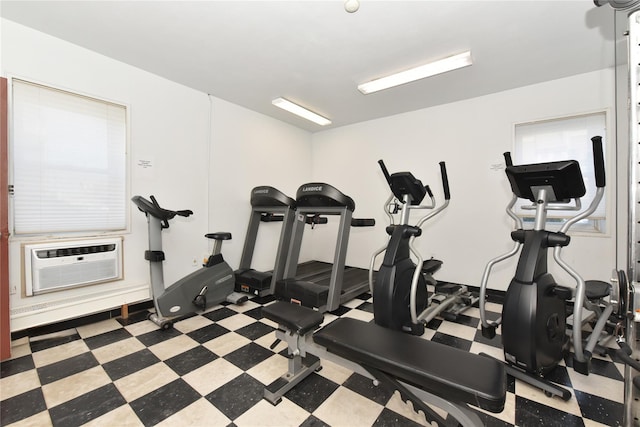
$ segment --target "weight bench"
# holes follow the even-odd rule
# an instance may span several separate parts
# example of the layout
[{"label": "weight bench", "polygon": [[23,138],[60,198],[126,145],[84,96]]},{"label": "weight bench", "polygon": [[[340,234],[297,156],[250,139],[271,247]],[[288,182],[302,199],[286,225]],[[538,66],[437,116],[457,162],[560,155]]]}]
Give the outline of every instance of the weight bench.
[{"label": "weight bench", "polygon": [[422,409],[428,422],[435,421],[442,425],[450,423],[431,409],[426,403],[430,403],[443,409],[461,424],[467,426],[482,426],[480,419],[468,404],[496,413],[504,409],[506,390],[506,373],[503,364],[494,359],[474,354],[455,348],[351,318],[339,318],[313,334],[323,321],[323,314],[307,308],[284,302],[277,302],[262,309],[264,317],[278,323],[277,338],[288,342],[289,360],[289,372],[265,388],[265,399],[276,405],[284,394],[320,367],[320,358],[331,360],[400,392],[402,400],[413,402],[415,410]]}]

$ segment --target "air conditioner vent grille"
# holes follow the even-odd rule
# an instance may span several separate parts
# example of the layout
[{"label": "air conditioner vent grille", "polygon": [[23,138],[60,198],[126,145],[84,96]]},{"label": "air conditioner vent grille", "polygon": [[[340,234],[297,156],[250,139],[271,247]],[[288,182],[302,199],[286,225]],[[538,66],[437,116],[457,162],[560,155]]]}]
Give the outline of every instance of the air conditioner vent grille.
[{"label": "air conditioner vent grille", "polygon": [[116,244],[106,244],[104,245],[96,245],[67,248],[37,250],[36,255],[39,259],[62,257],[78,255],[99,253],[106,252],[111,252],[116,250]]},{"label": "air conditioner vent grille", "polygon": [[64,241],[45,243],[28,244],[24,245],[25,295],[32,296],[47,292],[59,291],[70,288],[118,280],[123,279],[122,268],[122,238],[110,238],[80,241]]},{"label": "air conditioner vent grille", "polygon": [[94,283],[116,278],[118,277],[117,264],[110,259],[105,260],[98,260],[87,263],[70,264],[62,268],[58,266],[44,267],[38,271],[39,287],[50,291],[56,288],[63,288]]}]

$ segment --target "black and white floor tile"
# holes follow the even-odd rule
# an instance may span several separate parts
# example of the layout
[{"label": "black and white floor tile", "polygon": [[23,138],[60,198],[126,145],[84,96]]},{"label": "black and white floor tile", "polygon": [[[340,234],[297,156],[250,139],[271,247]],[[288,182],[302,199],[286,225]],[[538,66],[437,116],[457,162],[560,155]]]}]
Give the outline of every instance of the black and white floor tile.
[{"label": "black and white floor tile", "polygon": [[[273,298],[255,298],[240,306],[222,305],[176,322],[173,329],[162,331],[146,319],[146,312],[134,313],[127,321],[112,319],[84,326],[52,338],[26,337],[13,342],[11,359],[0,364],[0,425],[5,426],[321,426],[426,426],[424,416],[402,401],[398,394],[373,385],[372,381],[331,362],[323,361],[323,369],[313,374],[286,395],[279,405],[274,406],[262,399],[263,387],[287,371],[286,347],[282,342],[271,350],[276,325],[261,316],[261,306],[272,302]],[[610,353],[604,357],[595,356],[591,374],[585,377],[562,363],[549,378],[573,391],[570,401],[547,397],[542,392],[510,377],[505,410],[497,415],[479,411],[486,426],[617,426],[622,424],[623,404],[623,365]],[[424,338],[478,353],[483,352],[502,359],[500,336],[490,341],[481,335],[478,308],[471,308],[455,322],[436,319],[428,325]],[[325,324],[341,316],[373,320],[371,297],[366,294],[325,315]],[[489,304],[487,308],[497,314],[501,309],[498,304]]]}]

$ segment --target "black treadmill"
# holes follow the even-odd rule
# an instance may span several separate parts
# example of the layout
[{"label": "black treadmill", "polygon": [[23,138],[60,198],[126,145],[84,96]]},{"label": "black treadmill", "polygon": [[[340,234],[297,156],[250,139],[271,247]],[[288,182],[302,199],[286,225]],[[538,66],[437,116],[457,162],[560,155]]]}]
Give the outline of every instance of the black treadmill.
[{"label": "black treadmill", "polygon": [[[260,296],[271,295],[275,286],[275,282],[283,277],[285,263],[290,241],[291,231],[295,213],[295,201],[278,190],[269,186],[259,186],[252,189],[251,194],[251,204],[252,208],[249,223],[239,267],[235,272],[235,290],[239,292],[245,292]],[[272,271],[264,272],[250,268],[256,243],[259,226],[263,222],[282,222],[282,226],[277,249],[274,268]]]},{"label": "black treadmill", "polygon": [[[298,188],[296,195],[296,218],[293,225],[291,241],[283,278],[276,281],[274,293],[277,298],[317,309],[322,312],[336,310],[340,304],[350,300],[359,295],[369,291],[368,270],[359,268],[345,266],[345,262],[350,230],[351,226],[375,226],[375,219],[354,219],[352,215],[355,208],[355,201],[327,183],[307,183]],[[339,216],[339,222],[335,254],[331,270],[327,272],[318,271],[318,273],[311,275],[300,274],[300,267],[307,263],[298,264],[305,225],[309,223],[308,218],[318,216]],[[313,261],[308,265],[317,265],[318,261]]]}]

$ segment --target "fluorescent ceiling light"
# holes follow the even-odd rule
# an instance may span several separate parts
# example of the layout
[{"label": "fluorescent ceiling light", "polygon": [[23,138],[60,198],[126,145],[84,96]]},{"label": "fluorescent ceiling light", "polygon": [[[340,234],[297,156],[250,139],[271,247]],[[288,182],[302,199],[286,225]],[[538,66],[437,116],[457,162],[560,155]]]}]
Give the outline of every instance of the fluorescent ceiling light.
[{"label": "fluorescent ceiling light", "polygon": [[272,101],[273,105],[320,125],[323,126],[331,124],[331,121],[326,118],[287,100],[283,98],[277,98]]},{"label": "fluorescent ceiling light", "polygon": [[467,66],[472,65],[471,52],[469,51],[455,55],[395,74],[391,75],[358,85],[358,90],[364,94],[368,94],[407,83]]}]

